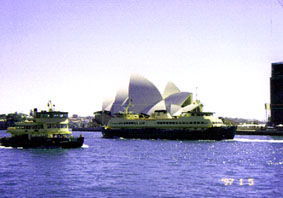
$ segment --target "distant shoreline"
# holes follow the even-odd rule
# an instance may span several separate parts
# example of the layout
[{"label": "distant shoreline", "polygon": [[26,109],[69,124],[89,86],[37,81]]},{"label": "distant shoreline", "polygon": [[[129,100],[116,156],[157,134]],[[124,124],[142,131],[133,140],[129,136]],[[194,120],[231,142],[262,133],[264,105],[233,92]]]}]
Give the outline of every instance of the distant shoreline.
[{"label": "distant shoreline", "polygon": [[283,131],[275,131],[259,130],[237,130],[236,133],[236,135],[260,135],[275,136],[283,136]]}]

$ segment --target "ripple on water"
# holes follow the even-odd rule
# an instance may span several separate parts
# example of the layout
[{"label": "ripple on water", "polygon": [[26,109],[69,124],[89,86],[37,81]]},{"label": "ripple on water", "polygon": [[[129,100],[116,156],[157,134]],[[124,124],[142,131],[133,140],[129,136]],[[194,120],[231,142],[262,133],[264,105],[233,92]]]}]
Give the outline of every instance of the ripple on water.
[{"label": "ripple on water", "polygon": [[235,138],[232,140],[226,140],[229,141],[246,142],[251,142],[266,143],[283,143],[283,140],[269,140],[255,139],[239,138]]},{"label": "ripple on water", "polygon": [[[274,140],[269,137],[257,137],[237,136],[234,140],[224,141],[183,141],[157,140],[103,139],[99,133],[89,133],[84,133],[85,143],[82,149],[27,149],[20,150],[0,147],[0,189],[1,197],[234,197],[258,197],[283,197],[282,186],[283,170],[283,157],[282,146],[283,140]],[[233,179],[233,184],[225,186],[224,179]],[[247,179],[254,179],[254,185],[248,185]]]}]

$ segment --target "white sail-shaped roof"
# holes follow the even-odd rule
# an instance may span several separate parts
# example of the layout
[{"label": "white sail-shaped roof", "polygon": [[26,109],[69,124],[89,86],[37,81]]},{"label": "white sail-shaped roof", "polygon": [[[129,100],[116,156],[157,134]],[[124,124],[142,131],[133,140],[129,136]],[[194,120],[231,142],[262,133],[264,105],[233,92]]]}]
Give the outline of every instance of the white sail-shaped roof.
[{"label": "white sail-shaped roof", "polygon": [[129,89],[129,99],[133,105],[129,109],[135,113],[146,113],[156,104],[163,99],[159,91],[155,86],[155,85],[145,78],[139,75],[132,75],[130,80]]},{"label": "white sail-shaped roof", "polygon": [[185,101],[191,96],[191,93],[187,92],[181,92],[173,94],[169,96],[165,99],[165,101],[166,107],[168,112],[172,114],[171,110],[171,106],[172,104],[182,106]]},{"label": "white sail-shaped roof", "polygon": [[182,114],[184,112],[189,112],[197,108],[203,104],[191,104],[189,105],[188,105],[180,109],[172,115],[177,116],[178,116]]},{"label": "white sail-shaped roof", "polygon": [[114,100],[107,100],[103,102],[102,109],[104,111],[111,111],[111,114],[119,113],[120,111],[124,111],[126,106],[129,106],[129,110],[135,113],[144,113],[150,115],[157,110],[165,110],[169,113],[174,116],[179,115],[183,112],[192,111],[200,105],[198,104],[192,104],[192,94],[188,92],[182,92],[176,87],[174,83],[168,82],[164,91],[163,98],[159,91],[154,84],[145,78],[139,75],[132,75],[130,79],[128,90],[119,90],[116,95]]},{"label": "white sail-shaped roof", "polygon": [[110,111],[113,103],[115,101],[112,99],[107,99],[103,101],[102,107],[102,111]]},{"label": "white sail-shaped roof", "polygon": [[114,114],[119,112],[120,111],[124,111],[124,109],[123,105],[125,101],[128,97],[128,91],[123,89],[122,89],[117,92],[117,93],[114,101],[111,108],[111,114]]},{"label": "white sail-shaped roof", "polygon": [[179,89],[173,82],[169,81],[166,86],[163,94],[163,98],[166,98],[171,95],[177,93],[181,92],[180,91]]},{"label": "white sail-shaped roof", "polygon": [[169,113],[172,115],[173,115],[179,110],[183,107],[179,106],[181,105],[171,104]]},{"label": "white sail-shaped roof", "polygon": [[151,108],[150,110],[146,112],[146,114],[151,115],[153,113],[155,112],[153,111],[160,110],[166,110],[166,107],[165,102],[166,101],[162,100],[161,101],[157,103],[157,104],[152,107]]}]

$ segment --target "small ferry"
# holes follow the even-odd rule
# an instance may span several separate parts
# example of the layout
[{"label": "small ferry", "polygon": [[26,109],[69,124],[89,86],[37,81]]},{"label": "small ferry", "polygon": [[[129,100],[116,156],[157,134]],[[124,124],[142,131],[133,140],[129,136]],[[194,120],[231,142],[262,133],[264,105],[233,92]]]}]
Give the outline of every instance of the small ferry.
[{"label": "small ferry", "polygon": [[72,136],[72,132],[69,130],[69,126],[68,113],[54,110],[54,105],[49,100],[48,107],[48,111],[39,111],[35,108],[32,113],[32,119],[21,122],[15,123],[15,127],[9,127],[6,133],[10,133],[12,135],[9,137],[5,137],[0,139],[0,146],[11,147],[34,148],[77,148],[82,146],[85,138],[81,136],[77,137]]},{"label": "small ferry", "polygon": [[[199,109],[192,111],[184,112],[180,115],[171,117],[165,110],[157,110],[150,116],[139,114],[135,114],[128,111],[128,107],[126,107],[124,112],[110,119],[106,126],[103,127],[102,132],[104,138],[113,138],[118,137],[127,138],[150,139],[160,139],[195,140],[216,140],[233,139],[236,131],[236,126],[231,126],[224,124],[223,120],[212,115],[214,114],[210,112],[203,112]],[[195,103],[199,103],[199,101],[195,101]]]}]

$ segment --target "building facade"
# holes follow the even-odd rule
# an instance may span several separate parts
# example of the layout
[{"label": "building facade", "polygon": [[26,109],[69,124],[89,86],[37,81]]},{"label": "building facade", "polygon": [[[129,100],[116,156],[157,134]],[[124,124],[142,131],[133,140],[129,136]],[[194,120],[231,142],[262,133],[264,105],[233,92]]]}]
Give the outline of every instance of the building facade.
[{"label": "building facade", "polygon": [[271,117],[271,123],[275,125],[282,124],[283,124],[283,62],[279,62],[277,63],[272,63],[272,74],[270,80],[270,93],[271,101],[270,99]]}]

